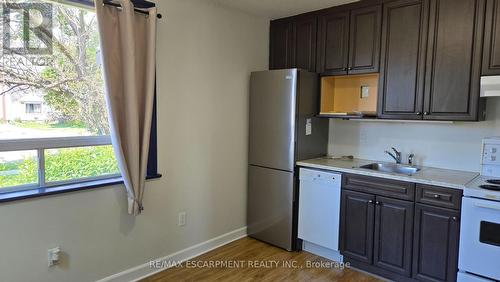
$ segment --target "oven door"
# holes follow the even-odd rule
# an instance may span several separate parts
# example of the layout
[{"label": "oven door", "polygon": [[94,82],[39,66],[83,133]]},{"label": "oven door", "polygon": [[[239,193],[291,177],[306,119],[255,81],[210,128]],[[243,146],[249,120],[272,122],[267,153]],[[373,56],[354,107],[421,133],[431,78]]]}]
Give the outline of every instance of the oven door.
[{"label": "oven door", "polygon": [[500,255],[500,202],[464,197],[462,205],[461,229],[460,244],[459,269],[470,273],[498,280],[500,279],[500,269],[499,265]]}]

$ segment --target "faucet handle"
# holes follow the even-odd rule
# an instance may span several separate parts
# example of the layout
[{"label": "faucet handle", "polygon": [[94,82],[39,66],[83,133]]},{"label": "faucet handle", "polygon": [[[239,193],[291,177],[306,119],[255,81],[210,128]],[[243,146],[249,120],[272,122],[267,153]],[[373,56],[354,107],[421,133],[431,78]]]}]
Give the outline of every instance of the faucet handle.
[{"label": "faucet handle", "polygon": [[413,165],[413,160],[415,156],[413,153],[408,156],[408,161],[409,165]]}]

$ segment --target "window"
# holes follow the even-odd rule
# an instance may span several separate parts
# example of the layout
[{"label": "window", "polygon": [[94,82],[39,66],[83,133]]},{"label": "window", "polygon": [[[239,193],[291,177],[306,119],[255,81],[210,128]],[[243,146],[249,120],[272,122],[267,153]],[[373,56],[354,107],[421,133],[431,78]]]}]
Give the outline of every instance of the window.
[{"label": "window", "polygon": [[42,105],[38,103],[26,103],[26,113],[29,114],[38,114],[42,112]]},{"label": "window", "polygon": [[[0,66],[0,193],[7,192],[48,187],[94,180],[119,177],[119,171],[111,143],[104,93],[104,84],[102,76],[98,33],[96,16],[92,9],[66,5],[50,2],[19,3],[13,4],[4,0],[0,0],[3,5],[1,30],[4,34]],[[148,176],[156,176],[156,123],[154,115]]]},{"label": "window", "polygon": [[[0,125],[0,192],[52,186],[119,176],[119,171],[110,140],[104,96],[104,88],[99,57],[99,38],[94,11],[60,4],[37,2],[14,5],[4,2],[3,16],[8,18],[8,23],[2,27],[9,40],[4,40],[1,68],[1,74],[4,78],[1,82],[1,91],[0,108],[4,109],[2,121]],[[23,36],[24,28],[28,22],[29,37]],[[27,10],[29,14],[29,21],[23,17]],[[42,115],[42,105],[49,109]]]}]

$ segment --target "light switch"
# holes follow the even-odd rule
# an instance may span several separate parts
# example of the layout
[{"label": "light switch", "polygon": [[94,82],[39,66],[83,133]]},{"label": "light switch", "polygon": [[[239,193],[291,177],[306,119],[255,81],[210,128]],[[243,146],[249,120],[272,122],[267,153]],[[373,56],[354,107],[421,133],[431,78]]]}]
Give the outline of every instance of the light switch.
[{"label": "light switch", "polygon": [[363,98],[368,98],[369,96],[369,86],[361,86],[361,92],[360,97]]}]

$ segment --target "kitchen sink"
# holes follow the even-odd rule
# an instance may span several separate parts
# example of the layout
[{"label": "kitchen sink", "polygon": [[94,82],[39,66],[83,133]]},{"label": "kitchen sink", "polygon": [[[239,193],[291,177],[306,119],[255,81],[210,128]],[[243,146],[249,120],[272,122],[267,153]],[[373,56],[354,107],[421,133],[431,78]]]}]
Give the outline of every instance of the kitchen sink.
[{"label": "kitchen sink", "polygon": [[420,171],[420,168],[398,164],[375,163],[374,163],[370,164],[369,164],[358,167],[360,168],[367,169],[377,171],[392,173],[403,174],[408,175],[412,175]]}]

